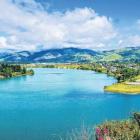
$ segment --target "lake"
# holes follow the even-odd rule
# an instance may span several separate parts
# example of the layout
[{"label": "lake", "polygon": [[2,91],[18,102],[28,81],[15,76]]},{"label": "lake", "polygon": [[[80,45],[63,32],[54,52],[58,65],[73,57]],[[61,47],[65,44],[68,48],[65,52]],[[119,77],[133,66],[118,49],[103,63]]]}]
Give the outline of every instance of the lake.
[{"label": "lake", "polygon": [[35,70],[35,76],[26,76],[8,79],[4,80],[0,80],[0,140],[49,140],[58,139],[59,136],[63,136],[62,137],[73,129],[79,128],[83,125],[86,127],[91,127],[106,120],[118,120],[127,118],[130,113],[134,111],[140,111],[140,95],[133,96],[129,95],[124,95],[112,93],[108,93],[103,90],[104,86],[109,85],[117,81],[115,79],[104,74],[101,74],[91,71],[73,70],[59,69],[53,69],[39,68]]}]

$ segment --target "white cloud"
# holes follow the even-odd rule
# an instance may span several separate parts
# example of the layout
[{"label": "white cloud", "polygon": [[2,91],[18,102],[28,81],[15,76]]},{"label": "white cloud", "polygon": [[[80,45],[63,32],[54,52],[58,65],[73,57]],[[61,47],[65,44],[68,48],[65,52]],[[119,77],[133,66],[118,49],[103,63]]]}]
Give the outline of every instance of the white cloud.
[{"label": "white cloud", "polygon": [[138,19],[137,22],[138,25],[140,25],[140,19]]},{"label": "white cloud", "polygon": [[130,46],[140,46],[140,35],[136,35],[134,36],[130,36],[128,39],[128,43],[132,45]]},{"label": "white cloud", "polygon": [[7,46],[7,39],[4,37],[0,37],[0,48],[3,48]]},{"label": "white cloud", "polygon": [[125,37],[126,36],[122,36],[120,40],[117,41],[119,42],[116,42],[118,48],[131,47],[140,47],[140,35],[136,34],[134,35],[129,35]]},{"label": "white cloud", "polygon": [[[127,31],[122,30],[122,28],[118,30],[113,24],[111,18],[105,17],[107,16],[102,16],[95,12],[93,9],[85,7],[86,8],[76,8],[73,10],[69,10],[65,12],[59,12],[59,11],[52,13],[49,12],[43,7],[38,3],[33,0],[14,0],[15,2],[14,4],[11,0],[1,0],[0,3],[0,48],[5,48],[27,50],[35,50],[39,48],[38,46],[44,46],[40,49],[54,48],[59,47],[74,47],[94,49],[114,49],[118,47],[136,46],[140,46],[140,36],[138,33],[134,33],[134,28],[127,28]],[[140,20],[137,20],[136,28],[135,30],[140,29]],[[130,33],[133,32],[133,34]]]},{"label": "white cloud", "polygon": [[115,38],[117,33],[113,26],[112,21],[108,18],[104,16],[99,16],[93,9],[89,8],[77,8],[74,10],[64,12],[64,13],[60,12],[50,13],[44,10],[42,6],[33,0],[27,1],[28,0],[23,0],[24,4],[23,8],[21,1],[17,0],[15,4],[10,0],[0,0],[0,32],[3,32],[7,34],[7,36],[2,36],[8,41],[3,41],[3,47],[11,47],[17,49],[35,49],[36,46],[41,45],[45,48],[60,47],[71,47],[71,45],[76,47],[85,48],[96,49],[97,46],[101,48],[102,44],[107,45],[111,39]]},{"label": "white cloud", "polygon": [[123,44],[123,40],[119,40],[118,43],[119,45]]}]

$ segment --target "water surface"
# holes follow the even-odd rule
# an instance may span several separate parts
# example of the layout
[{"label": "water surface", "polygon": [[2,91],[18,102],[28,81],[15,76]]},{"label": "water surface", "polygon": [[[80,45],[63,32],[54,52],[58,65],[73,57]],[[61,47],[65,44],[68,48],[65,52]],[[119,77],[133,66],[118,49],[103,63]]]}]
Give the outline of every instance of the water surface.
[{"label": "water surface", "polygon": [[100,123],[106,120],[117,119],[122,119],[126,118],[133,111],[140,111],[140,95],[132,96],[128,95],[112,94],[104,92],[103,88],[105,85],[109,85],[115,82],[115,79],[111,77],[107,77],[105,74],[101,74],[90,71],[75,70],[47,69],[35,69],[35,75],[33,76],[19,77],[0,81],[0,140],[49,140],[58,139],[59,136],[62,136],[73,129],[80,128],[83,124],[86,126],[92,126],[96,124]]}]

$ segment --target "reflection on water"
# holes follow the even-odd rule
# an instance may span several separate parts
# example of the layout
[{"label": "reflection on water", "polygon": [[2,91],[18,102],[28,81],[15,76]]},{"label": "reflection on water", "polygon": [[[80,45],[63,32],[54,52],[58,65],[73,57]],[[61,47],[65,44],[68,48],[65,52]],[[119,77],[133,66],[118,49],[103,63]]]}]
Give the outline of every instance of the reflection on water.
[{"label": "reflection on water", "polygon": [[60,74],[60,75],[65,73],[47,73],[48,74],[54,74],[59,75]]}]

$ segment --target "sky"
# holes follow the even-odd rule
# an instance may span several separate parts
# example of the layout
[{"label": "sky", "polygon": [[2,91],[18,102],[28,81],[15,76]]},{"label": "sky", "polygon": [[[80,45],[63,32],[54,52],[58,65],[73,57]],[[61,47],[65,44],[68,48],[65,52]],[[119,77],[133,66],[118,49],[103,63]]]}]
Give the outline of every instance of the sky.
[{"label": "sky", "polygon": [[133,47],[140,46],[140,1],[138,0],[0,0],[0,49],[7,49],[24,50],[35,51],[44,49],[61,48],[65,48],[72,47],[96,50],[104,50],[117,49],[127,47]]}]

